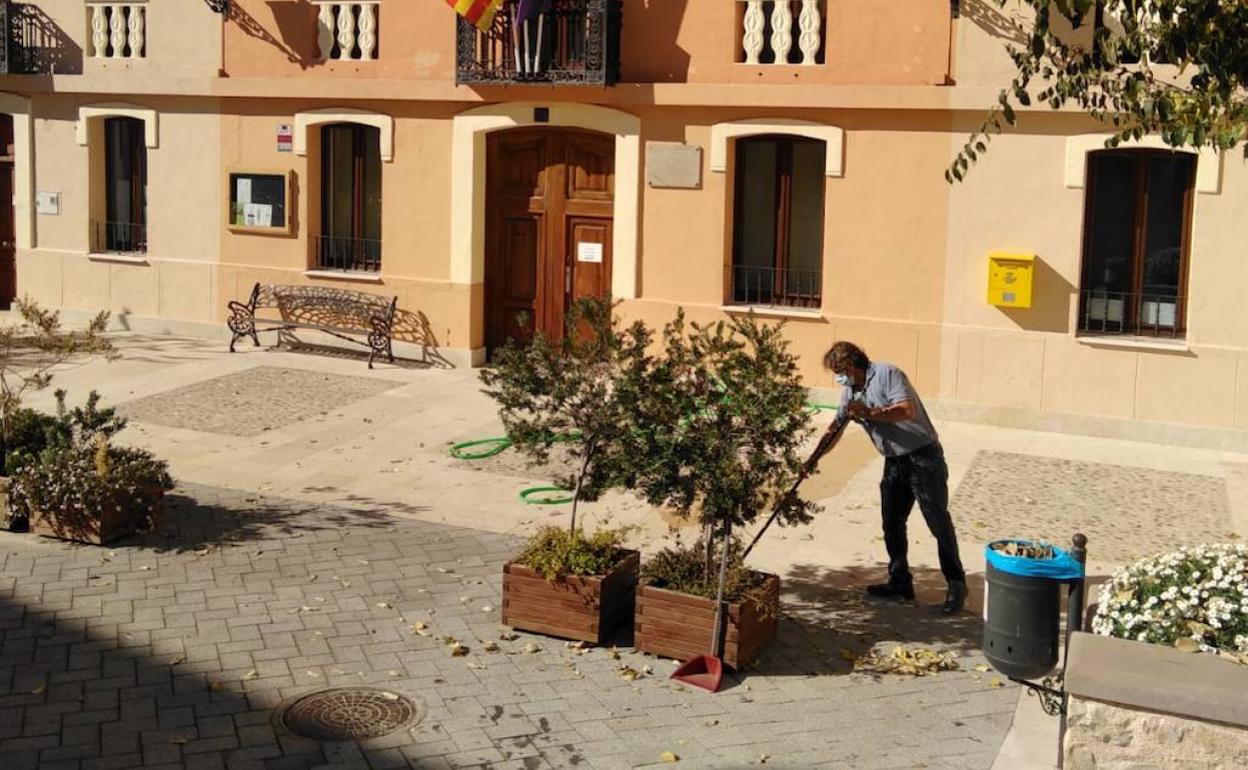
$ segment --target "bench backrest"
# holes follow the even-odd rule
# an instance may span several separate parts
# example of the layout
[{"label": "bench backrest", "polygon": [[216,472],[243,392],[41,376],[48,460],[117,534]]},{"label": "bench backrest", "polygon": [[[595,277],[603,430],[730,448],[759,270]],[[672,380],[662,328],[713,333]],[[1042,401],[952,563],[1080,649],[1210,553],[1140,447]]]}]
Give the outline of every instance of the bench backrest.
[{"label": "bench backrest", "polygon": [[356,291],[336,288],[308,286],[271,285],[262,284],[258,286],[255,308],[277,308],[282,319],[289,322],[339,328],[370,328],[374,319],[390,324],[397,299]]}]

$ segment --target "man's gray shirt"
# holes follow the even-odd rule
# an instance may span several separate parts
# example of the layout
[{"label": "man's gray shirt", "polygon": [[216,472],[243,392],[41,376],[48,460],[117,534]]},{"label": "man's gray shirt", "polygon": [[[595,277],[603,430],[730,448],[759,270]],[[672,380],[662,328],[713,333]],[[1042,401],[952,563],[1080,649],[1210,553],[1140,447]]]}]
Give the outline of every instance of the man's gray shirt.
[{"label": "man's gray shirt", "polygon": [[857,420],[870,436],[878,451],[885,456],[902,456],[929,445],[938,440],[938,436],[917,393],[904,373],[898,368],[888,363],[874,362],[867,367],[863,389],[855,392],[850,386],[842,389],[838,419],[848,419],[845,411],[851,400],[861,400],[867,407],[880,408],[908,401],[915,407],[915,417],[909,420],[893,423],[865,420]]}]

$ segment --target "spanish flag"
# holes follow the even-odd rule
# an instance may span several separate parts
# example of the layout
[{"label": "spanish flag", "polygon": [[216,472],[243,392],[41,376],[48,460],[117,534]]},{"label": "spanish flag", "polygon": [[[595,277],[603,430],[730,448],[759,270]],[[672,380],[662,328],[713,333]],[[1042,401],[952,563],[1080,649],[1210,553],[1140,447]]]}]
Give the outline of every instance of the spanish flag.
[{"label": "spanish flag", "polygon": [[446,0],[447,4],[454,8],[456,12],[482,31],[488,30],[493,21],[495,14],[504,0]]}]

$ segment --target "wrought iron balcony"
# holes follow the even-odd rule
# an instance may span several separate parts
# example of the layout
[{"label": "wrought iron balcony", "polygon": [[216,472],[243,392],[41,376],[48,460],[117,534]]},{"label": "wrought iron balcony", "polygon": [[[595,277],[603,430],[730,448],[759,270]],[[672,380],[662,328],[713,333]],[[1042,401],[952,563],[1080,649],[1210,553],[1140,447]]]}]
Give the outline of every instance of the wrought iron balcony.
[{"label": "wrought iron balcony", "polygon": [[0,0],[0,63],[0,74],[72,74],[81,72],[82,50],[56,22],[36,4],[11,2],[7,0]]},{"label": "wrought iron balcony", "polygon": [[516,0],[504,0],[489,30],[482,31],[460,18],[457,35],[457,83],[467,85],[551,84],[612,85],[619,79],[621,0],[551,0],[549,10],[531,21],[517,24],[515,20]]}]

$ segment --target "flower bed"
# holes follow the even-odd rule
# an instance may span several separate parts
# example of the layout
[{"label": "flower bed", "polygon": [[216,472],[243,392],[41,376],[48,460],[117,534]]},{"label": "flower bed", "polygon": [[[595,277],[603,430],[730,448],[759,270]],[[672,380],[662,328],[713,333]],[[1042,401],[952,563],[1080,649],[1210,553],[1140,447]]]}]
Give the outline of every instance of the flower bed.
[{"label": "flower bed", "polygon": [[1215,653],[1248,665],[1248,545],[1226,544],[1191,547],[1142,560],[1120,570],[1100,588],[1097,612],[1092,624],[1093,632],[1103,635],[1170,646],[1183,651]]}]

